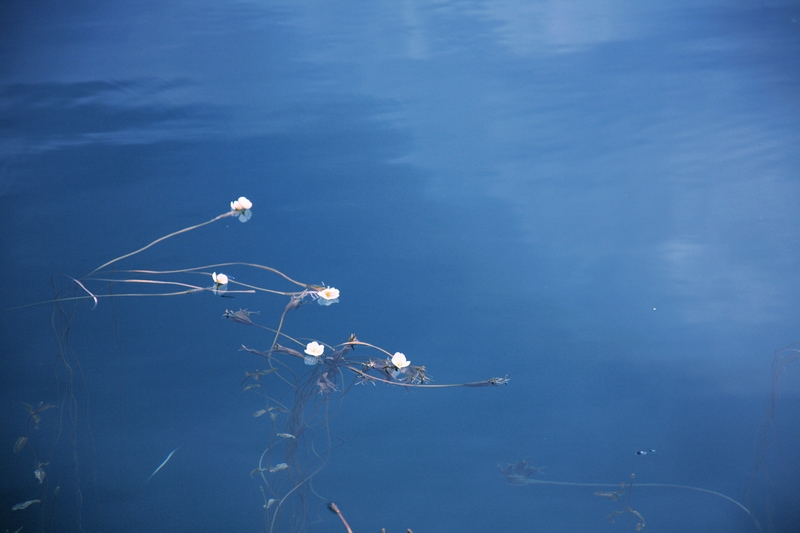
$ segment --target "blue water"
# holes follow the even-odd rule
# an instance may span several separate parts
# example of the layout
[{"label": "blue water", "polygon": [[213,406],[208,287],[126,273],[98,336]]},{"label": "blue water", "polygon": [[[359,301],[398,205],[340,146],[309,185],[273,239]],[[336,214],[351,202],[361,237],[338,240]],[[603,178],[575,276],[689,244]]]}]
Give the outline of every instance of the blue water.
[{"label": "blue water", "polygon": [[[0,529],[31,531],[269,531],[276,503],[265,511],[264,479],[250,474],[276,438],[260,398],[241,381],[264,361],[240,347],[269,351],[272,333],[221,318],[226,310],[248,309],[257,323],[276,328],[287,296],[201,292],[172,297],[125,297],[120,294],[168,292],[158,285],[122,283],[132,269],[165,271],[236,261],[270,266],[303,283],[338,287],[341,301],[326,308],[309,303],[287,314],[283,332],[304,342],[343,343],[352,335],[423,365],[435,384],[475,382],[508,375],[509,385],[425,390],[377,383],[339,387],[344,396],[310,394],[306,405],[327,405],[305,437],[306,462],[322,468],[281,509],[274,531],[346,531],[327,505],[335,501],[355,532],[632,531],[641,513],[648,531],[798,532],[800,485],[800,365],[790,344],[800,341],[800,172],[800,3],[795,1],[669,2],[487,0],[470,2],[5,2],[0,11],[0,270],[3,274],[0,388]],[[170,233],[219,216],[242,194],[254,202],[247,224],[230,217],[169,239],[86,278],[95,268]],[[234,265],[220,269],[240,282],[283,291],[298,288],[262,271]],[[523,460],[542,470],[530,480],[607,485],[510,484],[498,468]],[[280,372],[292,384],[312,368],[290,357]],[[618,502],[595,495],[632,481]],[[688,485],[724,494],[749,510],[715,494],[646,484]],[[207,269],[180,281],[211,287]],[[359,346],[352,357],[386,356]],[[101,297],[95,305],[73,278]],[[273,398],[289,385],[269,381]],[[40,423],[28,416],[41,403]]]}]

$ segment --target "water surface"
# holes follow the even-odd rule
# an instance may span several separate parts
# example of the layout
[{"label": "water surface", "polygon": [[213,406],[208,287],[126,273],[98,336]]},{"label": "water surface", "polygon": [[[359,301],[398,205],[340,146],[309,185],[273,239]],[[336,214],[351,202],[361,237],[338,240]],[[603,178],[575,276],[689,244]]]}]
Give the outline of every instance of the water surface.
[{"label": "water surface", "polygon": [[[630,502],[654,531],[759,531],[753,520],[737,506],[712,494],[635,486],[648,483],[690,485],[723,493],[748,507],[764,531],[794,531],[797,513],[800,392],[795,365],[773,370],[774,351],[798,341],[800,78],[797,2],[673,2],[668,6],[621,1],[505,2],[291,3],[287,2],[52,4],[8,2],[0,19],[0,125],[3,309],[51,299],[98,266],[164,235],[222,214],[242,194],[254,201],[253,218],[243,225],[232,217],[162,243],[113,268],[163,270],[238,261],[270,265],[298,280],[340,288],[340,302],[330,307],[304,306],[287,317],[286,334],[336,344],[352,335],[423,364],[436,383],[461,383],[509,375],[508,386],[434,390],[365,385],[349,389],[329,426],[336,446],[314,482],[304,525],[309,531],[345,530],[325,504],[336,501],[355,531],[622,531],[632,515],[605,520],[625,504],[596,497],[590,487],[509,484],[497,467],[524,459],[544,471],[539,480],[615,484],[636,479]],[[222,319],[225,309],[245,308],[273,328],[288,300],[266,295],[220,298],[208,292],[172,298],[121,298],[79,301],[68,324],[73,390],[59,358],[51,304],[4,312],[2,316],[2,527],[67,531],[265,531],[259,478],[250,476],[269,437],[256,397],[242,393],[241,381],[260,361],[239,346],[269,350],[271,335]],[[30,435],[31,448],[13,453],[15,441],[26,432],[26,407],[52,403]],[[39,484],[32,471],[44,461],[48,484]],[[46,503],[11,512],[13,504],[41,498]],[[147,477],[178,446],[172,459],[146,484]],[[246,281],[250,271],[232,268],[228,273]]]}]

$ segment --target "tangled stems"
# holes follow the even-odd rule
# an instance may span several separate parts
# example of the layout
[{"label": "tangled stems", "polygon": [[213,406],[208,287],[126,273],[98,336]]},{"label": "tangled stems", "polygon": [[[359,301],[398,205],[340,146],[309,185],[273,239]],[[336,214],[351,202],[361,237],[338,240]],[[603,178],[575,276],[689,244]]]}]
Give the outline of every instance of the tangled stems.
[{"label": "tangled stems", "polygon": [[[506,385],[509,381],[509,377],[495,377],[482,381],[462,383],[433,384],[425,366],[408,365],[400,368],[392,361],[393,357],[387,350],[372,344],[359,341],[353,333],[348,341],[335,346],[325,345],[332,353],[324,356],[311,357],[291,348],[275,343],[270,351],[264,352],[242,346],[243,350],[256,354],[273,363],[275,354],[283,354],[298,359],[302,359],[307,365],[318,366],[324,369],[323,377],[319,379],[317,385],[322,393],[335,392],[336,381],[329,384],[324,381],[331,381],[328,375],[336,376],[341,374],[343,370],[348,370],[355,375],[357,384],[370,383],[383,383],[388,385],[406,387],[427,388],[478,387]],[[314,341],[305,345],[300,341],[277,330],[255,323],[249,317],[253,312],[242,310],[234,312],[227,309],[223,317],[246,325],[252,325],[275,333],[276,337],[284,337],[298,345],[305,346],[318,343]],[[368,357],[364,358],[346,357],[356,346],[361,346],[371,348],[387,355],[387,359]]]},{"label": "tangled stems", "polygon": [[[76,301],[87,299],[92,299],[96,308],[100,298],[117,297],[162,296],[178,296],[208,290],[214,290],[214,287],[203,287],[184,283],[155,280],[130,279],[126,280],[97,278],[94,276],[104,271],[110,266],[118,262],[136,255],[160,243],[173,237],[202,227],[232,216],[237,216],[242,223],[250,219],[252,203],[246,197],[240,197],[239,199],[231,202],[231,210],[202,223],[190,226],[163,236],[138,249],[108,261],[99,266],[81,278],[77,279],[70,276],[66,276],[85,292],[84,296],[63,297],[59,295],[51,300],[41,301],[6,309],[3,311],[12,311],[43,304]],[[172,292],[151,294],[147,293],[115,294],[98,294],[89,290],[85,284],[90,281],[102,281],[110,283],[136,283],[156,285],[166,285],[182,287],[186,290]],[[250,265],[255,267],[273,271],[293,282],[298,284],[283,274],[273,269],[259,265]],[[186,272],[191,272],[205,267],[171,271],[169,273]],[[158,271],[127,271],[145,273],[158,274]],[[236,291],[239,292],[252,292],[258,289],[252,289],[247,291]]]},{"label": "tangled stems", "polygon": [[[126,270],[121,272],[148,274],[157,275],[162,275],[188,273],[194,273],[206,275],[211,275],[210,270],[222,268],[230,266],[243,266],[275,273],[290,282],[304,289],[304,291],[311,290],[318,291],[325,288],[317,285],[302,283],[291,278],[279,270],[263,265],[253,263],[241,262],[226,262],[183,269],[155,271],[156,270]],[[259,292],[264,292],[286,296],[293,296],[301,294],[303,291],[297,292],[287,292],[268,289],[231,280],[227,283],[248,288],[248,291],[241,291],[250,293]]]},{"label": "tangled stems", "polygon": [[[259,356],[262,360],[255,370],[247,373],[242,385],[243,390],[259,393],[264,402],[263,408],[255,412],[255,417],[269,416],[271,424],[266,446],[252,475],[258,475],[263,483],[261,490],[264,495],[265,527],[271,532],[284,527],[299,529],[308,506],[307,497],[313,491],[312,480],[329,460],[332,450],[340,441],[330,430],[329,421],[338,409],[345,394],[356,384],[377,383],[400,387],[433,388],[497,386],[508,383],[507,377],[467,383],[433,384],[424,366],[412,365],[403,354],[390,352],[376,345],[359,340],[352,334],[345,343],[330,345],[315,341],[305,342],[254,321],[252,316],[256,313],[241,309],[237,311],[226,310],[223,317],[240,324],[258,327],[274,334],[274,339],[285,341],[285,345],[274,342],[268,352],[242,346],[242,350]],[[285,309],[281,321],[288,311],[297,307],[304,296],[295,295]],[[355,352],[355,348],[364,348],[380,353],[377,357]]]}]

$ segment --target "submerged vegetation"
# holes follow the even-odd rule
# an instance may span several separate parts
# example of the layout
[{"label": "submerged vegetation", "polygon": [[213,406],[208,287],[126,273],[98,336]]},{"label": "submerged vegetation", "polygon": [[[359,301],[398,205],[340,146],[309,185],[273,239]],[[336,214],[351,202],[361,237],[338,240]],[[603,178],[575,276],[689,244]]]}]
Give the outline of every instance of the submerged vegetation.
[{"label": "submerged vegetation", "polygon": [[[76,387],[86,385],[80,361],[70,345],[70,333],[78,302],[91,300],[93,310],[104,300],[140,297],[174,297],[205,292],[221,297],[243,294],[266,294],[289,299],[273,327],[255,321],[258,312],[242,309],[225,311],[223,318],[237,324],[259,328],[268,332],[266,350],[241,345],[241,350],[258,357],[252,371],[247,371],[241,384],[242,390],[260,395],[262,405],[252,415],[268,424],[268,431],[262,454],[256,458],[250,476],[258,480],[261,493],[264,531],[302,531],[307,524],[314,477],[323,469],[338,441],[330,429],[330,421],[339,409],[342,399],[354,385],[367,383],[406,388],[488,387],[507,384],[508,377],[496,377],[477,382],[434,384],[425,366],[414,364],[402,351],[391,352],[374,344],[361,341],[352,333],[340,344],[330,344],[318,339],[301,341],[283,332],[287,314],[310,302],[328,307],[338,302],[341,294],[337,288],[298,281],[269,266],[243,262],[228,262],[169,270],[137,269],[117,269],[112,267],[174,237],[233,216],[243,223],[251,219],[253,203],[244,196],[230,203],[230,210],[207,221],[165,235],[136,250],[110,260],[80,278],[69,277],[73,288],[57,291],[50,303],[54,304],[53,327],[59,346],[57,370],[64,384],[56,391],[61,416],[66,415],[73,452],[78,528],[82,530],[83,483],[78,466],[77,432],[80,425],[86,424],[88,404],[76,396]],[[38,428],[42,413],[57,405],[41,402],[36,407],[25,404],[28,414],[25,433],[17,439],[14,449],[16,454],[27,448],[33,457],[34,473],[42,486],[40,497],[14,505],[13,510],[23,510],[34,505],[39,505],[38,530],[51,530],[59,487],[49,488],[47,474],[50,463],[41,461],[30,438],[31,428]],[[222,271],[233,267],[274,275],[298,288],[293,291],[282,291],[230,276]],[[146,480],[145,484],[160,473],[179,448],[173,450]]]},{"label": "submerged vegetation", "polygon": [[[634,527],[636,531],[642,531],[646,525],[645,519],[640,512],[631,507],[631,500],[635,478],[635,474],[631,474],[630,484],[623,482],[616,484],[544,480],[537,477],[543,473],[541,467],[533,467],[524,459],[516,462],[498,466],[500,472],[511,485],[544,485],[570,487],[593,488],[598,490],[593,491],[594,496],[606,498],[612,501],[626,501],[622,510],[615,510],[606,517],[608,521],[613,523],[616,517],[627,513],[636,523]],[[747,507],[730,497],[719,492],[708,489],[687,485],[656,483],[637,483],[636,488],[672,489],[685,490],[709,494],[727,501],[738,507],[752,519],[755,528],[758,532],[764,533],[760,523]],[[600,490],[616,488],[619,490]]]},{"label": "submerged vegetation", "polygon": [[[98,479],[83,480],[84,470],[78,467],[79,428],[85,428],[89,448],[94,448],[88,421],[88,400],[78,392],[87,388],[81,361],[71,346],[70,335],[78,304],[90,301],[93,310],[107,300],[147,297],[176,297],[204,292],[223,299],[235,295],[265,295],[286,300],[281,316],[265,321],[260,313],[243,308],[225,310],[221,317],[234,325],[264,330],[262,345],[238,347],[253,362],[240,383],[241,390],[256,396],[258,403],[252,415],[265,428],[262,452],[253,459],[249,474],[259,495],[264,532],[301,531],[308,527],[312,497],[319,497],[314,488],[314,477],[325,468],[340,440],[329,425],[354,385],[368,384],[409,389],[468,387],[492,387],[508,384],[508,375],[464,383],[434,383],[428,370],[414,355],[361,340],[349,331],[332,343],[311,336],[293,337],[284,331],[288,315],[306,305],[334,306],[343,295],[338,288],[322,284],[300,282],[273,267],[249,262],[225,262],[170,270],[116,269],[116,265],[172,238],[224,219],[251,220],[253,203],[243,196],[230,203],[230,210],[207,221],[165,235],[138,249],[107,261],[81,278],[71,278],[68,289],[55,289],[55,297],[47,303],[54,304],[51,322],[58,346],[55,368],[56,384],[53,402],[23,403],[27,418],[12,450],[17,457],[27,454],[39,491],[10,507],[13,512],[36,514],[36,519],[24,522],[26,530],[50,531],[63,529],[54,522],[61,484],[52,487],[50,475],[55,447],[35,433],[47,418],[59,436],[63,420],[72,448],[72,479],[78,531],[82,529],[83,489]],[[542,479],[545,467],[536,467],[523,460],[499,466],[500,472],[511,485],[546,485],[594,489],[594,495],[618,503],[607,517],[610,523],[627,515],[629,529],[644,531],[646,510],[633,507],[634,474],[628,483],[590,483]],[[768,451],[779,443],[775,423],[775,406],[785,368],[800,357],[800,349],[792,345],[776,352],[769,408],[765,414],[754,477],[769,477]],[[747,506],[717,491],[687,485],[636,482],[637,495],[641,489],[675,489],[707,494],[725,500],[749,516],[756,531],[764,533],[760,523]],[[295,290],[279,290],[255,281],[256,274],[272,276]],[[160,473],[178,452],[179,445],[151,472],[144,485]],[[349,533],[353,531],[336,504],[330,502],[329,507]],[[235,278],[228,274],[232,269],[249,274]],[[643,450],[635,453],[645,455],[656,450]]]}]

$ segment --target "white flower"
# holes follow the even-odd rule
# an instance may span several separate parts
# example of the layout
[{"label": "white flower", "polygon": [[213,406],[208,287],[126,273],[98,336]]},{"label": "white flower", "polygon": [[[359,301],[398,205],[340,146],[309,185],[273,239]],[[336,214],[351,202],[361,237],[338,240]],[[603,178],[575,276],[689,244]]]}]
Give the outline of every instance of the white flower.
[{"label": "white flower", "polygon": [[316,357],[318,357],[322,355],[324,351],[324,346],[315,341],[311,341],[313,342],[308,343],[304,352],[309,355]]},{"label": "white flower", "polygon": [[340,292],[337,288],[327,287],[316,292],[317,298],[318,296],[317,302],[321,305],[327,306],[338,302]]},{"label": "white flower", "polygon": [[212,274],[212,278],[214,282],[217,286],[226,285],[228,284],[229,280],[228,276],[222,273],[218,274],[215,272],[213,273]]},{"label": "white flower", "polygon": [[237,200],[231,202],[231,210],[236,212],[241,223],[247,222],[251,218],[252,214],[251,210],[253,203],[245,197],[242,196]]},{"label": "white flower", "polygon": [[252,202],[245,197],[242,196],[237,200],[231,202],[231,209],[234,211],[241,211],[243,212],[252,208]]},{"label": "white flower", "polygon": [[391,363],[399,370],[404,368],[410,365],[410,361],[408,361],[403,353],[397,352],[391,357]]}]

